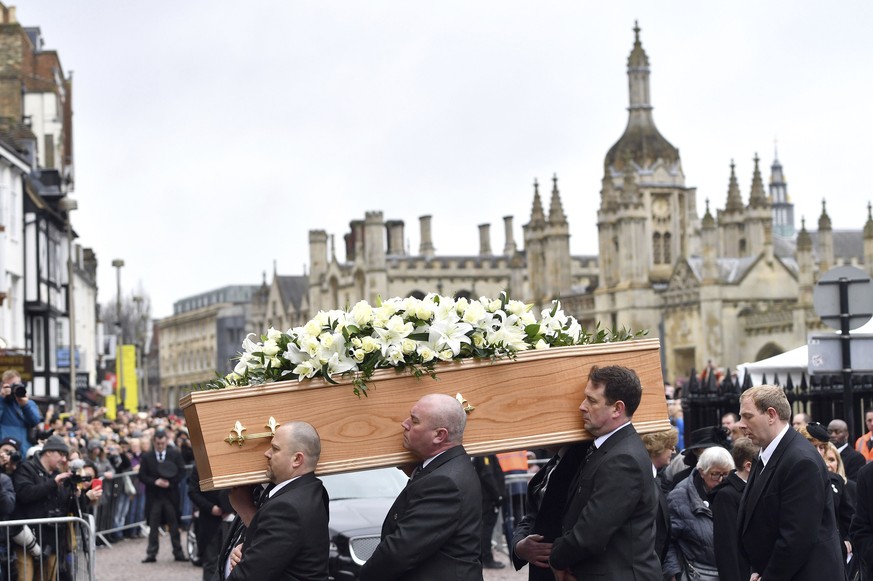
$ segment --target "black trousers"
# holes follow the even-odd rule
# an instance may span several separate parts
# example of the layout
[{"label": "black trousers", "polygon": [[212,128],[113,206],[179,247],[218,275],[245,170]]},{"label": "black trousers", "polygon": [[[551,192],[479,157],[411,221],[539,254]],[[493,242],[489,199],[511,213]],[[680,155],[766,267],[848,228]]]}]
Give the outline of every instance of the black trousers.
[{"label": "black trousers", "polygon": [[159,549],[159,530],[162,524],[166,523],[169,525],[171,542],[174,556],[184,556],[181,545],[179,527],[179,516],[173,503],[170,499],[164,498],[155,498],[150,500],[150,509],[147,517],[147,521],[150,528],[148,538],[147,557],[156,557]]},{"label": "black trousers", "polygon": [[492,503],[483,503],[482,518],[481,543],[480,556],[483,564],[494,561],[492,549],[492,540],[493,532],[498,516],[499,506]]}]

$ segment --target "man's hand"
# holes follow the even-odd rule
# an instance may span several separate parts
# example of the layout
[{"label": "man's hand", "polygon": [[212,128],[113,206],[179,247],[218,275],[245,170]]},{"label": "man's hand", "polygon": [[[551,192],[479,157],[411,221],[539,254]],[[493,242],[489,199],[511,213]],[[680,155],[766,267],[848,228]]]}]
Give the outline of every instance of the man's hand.
[{"label": "man's hand", "polygon": [[515,545],[515,554],[520,558],[528,562],[532,565],[543,568],[549,568],[548,560],[552,547],[552,543],[543,541],[544,537],[537,534],[532,534],[524,538]]},{"label": "man's hand", "polygon": [[231,572],[237,564],[241,561],[242,557],[242,544],[238,544],[232,550],[229,558],[230,562],[230,566]]},{"label": "man's hand", "polygon": [[214,516],[222,516],[222,510],[218,505],[214,505],[211,510],[211,514]]},{"label": "man's hand", "polygon": [[28,403],[29,399],[27,395],[25,395],[21,397],[16,397],[16,400],[21,407],[23,407]]},{"label": "man's hand", "polygon": [[762,578],[760,574],[756,572],[753,572],[750,577],[749,581],[762,581]]},{"label": "man's hand", "polygon": [[103,489],[102,488],[95,490],[90,489],[86,491],[86,496],[91,503],[96,503],[101,497],[103,493]]},{"label": "man's hand", "polygon": [[57,485],[61,486],[64,480],[68,479],[72,474],[71,472],[64,472],[57,475],[56,475],[54,479]]},{"label": "man's hand", "polygon": [[573,573],[569,570],[558,570],[553,568],[552,571],[556,581],[576,581],[576,578]]},{"label": "man's hand", "polygon": [[162,488],[167,488],[171,485],[170,484],[168,480],[163,478],[159,478],[155,480],[155,485]]}]

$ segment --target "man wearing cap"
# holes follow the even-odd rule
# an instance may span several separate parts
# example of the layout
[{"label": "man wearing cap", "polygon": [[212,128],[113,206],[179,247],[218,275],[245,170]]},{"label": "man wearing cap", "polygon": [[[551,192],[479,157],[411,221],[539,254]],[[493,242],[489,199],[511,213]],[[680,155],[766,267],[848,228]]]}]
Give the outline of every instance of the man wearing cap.
[{"label": "man wearing cap", "polygon": [[[68,446],[60,436],[52,435],[44,444],[41,451],[22,463],[12,476],[16,495],[16,508],[13,514],[14,520],[25,519],[51,518],[66,516],[73,490],[67,481],[71,474],[66,468],[66,463],[69,452]],[[61,528],[55,529],[55,525],[39,525],[35,531],[37,539],[41,539],[43,554],[42,558],[36,562],[21,546],[15,546],[19,570],[25,569],[33,575],[34,567],[41,569],[42,579],[54,578],[56,573],[57,555],[65,553],[66,548],[63,544],[64,534]],[[54,546],[56,542],[63,546]]]},{"label": "man wearing cap", "polygon": [[175,561],[187,561],[181,546],[179,527],[181,512],[180,482],[185,476],[185,467],[180,453],[174,448],[168,447],[168,437],[166,431],[158,430],[154,436],[153,449],[142,455],[139,473],[139,478],[145,486],[146,500],[145,511],[149,528],[147,554],[142,563],[155,563],[159,547],[158,536],[160,527],[166,523],[169,527],[174,557]]},{"label": "man wearing cap", "polygon": [[753,443],[762,448],[759,460],[753,466],[741,500],[737,522],[740,552],[751,566],[749,581],[788,579],[803,581],[844,578],[844,571],[833,501],[827,469],[814,447],[790,426],[791,408],[782,388],[777,386],[758,386],[745,391],[740,397],[740,427]]},{"label": "man wearing cap", "polygon": [[37,405],[29,399],[18,371],[10,369],[3,373],[0,388],[0,438],[13,438],[19,442],[21,455],[25,456],[30,445],[27,439],[28,431],[39,423],[42,419]]}]

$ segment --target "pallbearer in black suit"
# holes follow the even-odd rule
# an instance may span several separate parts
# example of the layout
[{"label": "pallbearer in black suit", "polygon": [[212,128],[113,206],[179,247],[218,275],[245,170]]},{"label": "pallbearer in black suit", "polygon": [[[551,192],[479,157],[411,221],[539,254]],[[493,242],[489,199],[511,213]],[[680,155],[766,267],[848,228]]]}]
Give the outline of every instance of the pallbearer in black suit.
[{"label": "pallbearer in black suit", "polygon": [[328,577],[329,538],[328,527],[328,495],[320,480],[313,474],[321,452],[320,439],[314,427],[304,422],[291,422],[278,427],[265,455],[268,460],[267,475],[274,486],[268,493],[268,498],[256,510],[249,487],[234,488],[230,497],[233,506],[248,528],[242,548],[242,557],[227,577],[228,581],[265,581],[269,580],[306,581],[326,581]]},{"label": "pallbearer in black suit", "polygon": [[576,579],[662,580],[660,563],[655,551],[655,521],[658,503],[654,486],[651,459],[630,421],[642,398],[641,384],[635,372],[623,367],[591,368],[580,409],[586,430],[596,438],[571,487],[568,508],[562,524],[562,535],[555,540],[549,560],[557,580]]},{"label": "pallbearer in black suit", "polygon": [[791,409],[782,388],[777,386],[759,386],[747,390],[740,397],[740,427],[753,443],[762,447],[760,458],[753,467],[740,504],[738,517],[740,554],[746,558],[751,568],[750,581],[781,579],[798,581],[833,580],[845,578],[830,486],[826,468],[815,448],[790,426]]},{"label": "pallbearer in black suit", "polygon": [[469,457],[461,444],[466,421],[465,413],[460,403],[449,395],[432,394],[423,397],[412,407],[409,417],[402,422],[404,447],[423,461],[415,470],[410,481],[389,511],[382,528],[381,542],[359,573],[361,581],[438,581],[443,580],[482,581],[482,564],[480,560],[481,492],[479,479]]}]

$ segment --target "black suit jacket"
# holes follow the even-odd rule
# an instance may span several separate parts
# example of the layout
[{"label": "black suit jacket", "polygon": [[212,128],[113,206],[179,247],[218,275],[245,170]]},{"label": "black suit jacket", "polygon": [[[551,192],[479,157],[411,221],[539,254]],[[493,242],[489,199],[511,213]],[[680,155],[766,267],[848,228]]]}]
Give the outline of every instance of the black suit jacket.
[{"label": "black suit jacket", "polygon": [[[591,442],[583,442],[567,448],[562,457],[556,455],[528,482],[526,513],[516,526],[510,545],[510,554],[514,567],[518,570],[529,563],[515,555],[515,546],[528,535],[537,534],[544,536],[544,542],[552,542],[562,533],[561,524],[565,509],[569,488]],[[554,577],[550,569],[531,565],[528,577],[530,581],[553,581]],[[548,484],[544,493],[542,491],[546,475],[549,475]]]},{"label": "black suit jacket", "polygon": [[853,481],[856,480],[858,471],[866,464],[866,460],[863,455],[852,448],[851,444],[849,444],[840,452],[847,478]]},{"label": "black suit jacket", "polygon": [[737,519],[740,503],[746,484],[734,471],[714,490],[711,502],[711,507],[713,518],[713,541],[716,547],[715,556],[720,581],[748,581],[750,568],[747,561],[738,553]]},{"label": "black suit jacket", "polygon": [[482,564],[480,560],[480,536],[482,505],[479,479],[469,457],[460,444],[442,453],[416,475],[401,493],[389,511],[382,527],[381,542],[360,572],[360,581],[391,581],[397,579],[408,581],[432,581],[448,579],[463,581],[482,581]]},{"label": "black suit jacket", "polygon": [[860,557],[863,569],[868,577],[873,579],[873,463],[865,465],[859,472],[857,479],[857,493],[855,511],[851,521],[850,536],[854,549],[854,554],[856,558]]},{"label": "black suit jacket", "polygon": [[177,519],[181,517],[181,500],[179,484],[186,475],[185,466],[180,452],[174,447],[168,446],[165,451],[165,462],[173,463],[176,467],[176,475],[167,479],[171,485],[166,489],[155,485],[156,480],[162,477],[159,473],[159,463],[156,451],[154,449],[142,455],[138,476],[145,486],[146,498],[145,513],[148,518],[152,503],[159,499],[167,500],[171,502],[176,512]]},{"label": "black suit jacket", "polygon": [[655,551],[655,524],[657,504],[650,457],[632,425],[627,425],[613,434],[589,458],[583,465],[571,492],[571,498],[562,525],[563,534],[555,540],[549,560],[555,569],[572,569],[577,579],[662,580],[661,566]]},{"label": "black suit jacket", "polygon": [[319,479],[311,472],[294,480],[280,489],[258,509],[248,528],[242,550],[242,559],[227,577],[228,581],[307,580],[325,581],[328,577],[329,534],[328,527],[329,502],[327,492]]},{"label": "black suit jacket", "polygon": [[760,473],[760,459],[753,467],[740,504],[738,518],[740,554],[747,559],[753,572],[757,572],[766,580],[788,580],[803,581],[844,579],[844,571],[829,479],[825,465],[816,449],[803,437],[790,427],[770,458],[765,469]]}]

